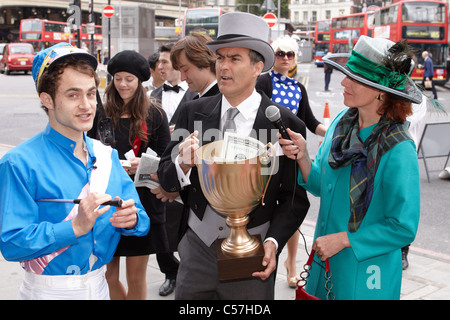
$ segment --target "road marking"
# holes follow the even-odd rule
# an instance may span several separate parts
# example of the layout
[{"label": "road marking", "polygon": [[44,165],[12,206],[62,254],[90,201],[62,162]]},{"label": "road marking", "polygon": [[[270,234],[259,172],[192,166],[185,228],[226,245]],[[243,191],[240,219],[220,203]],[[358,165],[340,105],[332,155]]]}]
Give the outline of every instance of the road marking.
[{"label": "road marking", "polygon": [[328,92],[316,91],[316,96],[321,97],[325,97],[332,98],[334,97],[336,93],[334,92]]}]

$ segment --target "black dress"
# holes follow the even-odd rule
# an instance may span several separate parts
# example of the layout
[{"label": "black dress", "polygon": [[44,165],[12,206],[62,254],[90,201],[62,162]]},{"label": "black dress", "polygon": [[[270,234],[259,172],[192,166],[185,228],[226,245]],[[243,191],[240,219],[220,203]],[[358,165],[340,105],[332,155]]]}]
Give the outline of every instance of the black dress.
[{"label": "black dress", "polygon": [[[146,255],[156,253],[169,252],[169,244],[165,225],[166,221],[165,204],[155,197],[147,187],[138,187],[137,190],[142,204],[150,218],[151,223],[149,234],[143,237],[129,236],[122,236],[115,252],[115,256],[133,256]],[[166,113],[160,108],[151,107],[149,115],[147,119],[148,136],[149,142],[146,144],[142,143],[138,153],[138,157],[145,153],[148,146],[159,155],[160,157],[170,141],[170,133]],[[129,140],[130,118],[121,118],[119,121],[119,128],[115,130],[115,147],[118,151],[119,159],[125,159],[124,154],[133,148]],[[135,179],[133,174],[130,178]]]}]

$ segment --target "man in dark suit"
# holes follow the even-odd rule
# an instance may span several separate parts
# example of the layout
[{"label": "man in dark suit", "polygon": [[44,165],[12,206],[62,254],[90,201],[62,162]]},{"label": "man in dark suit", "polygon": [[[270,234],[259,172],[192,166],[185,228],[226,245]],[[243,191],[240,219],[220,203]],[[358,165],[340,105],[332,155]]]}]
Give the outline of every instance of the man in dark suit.
[{"label": "man in dark suit", "polygon": [[181,80],[181,73],[173,68],[170,58],[170,53],[174,44],[167,45],[163,45],[159,50],[160,55],[158,69],[162,77],[165,81],[163,85],[151,92],[150,99],[156,100],[162,107],[166,113],[169,120],[169,124],[172,125],[176,123],[176,116],[174,119],[174,115],[180,105],[187,101],[192,100],[196,94],[190,91],[186,82]]},{"label": "man in dark suit", "polygon": [[[273,66],[275,54],[267,40],[269,31],[268,26],[261,18],[245,13],[229,13],[219,18],[219,36],[216,41],[208,42],[209,48],[217,54],[216,71],[218,84],[221,94],[192,101],[182,105],[172,140],[162,157],[158,171],[161,186],[168,192],[180,192],[184,205],[183,237],[179,244],[180,264],[177,277],[176,299],[274,299],[274,286],[277,255],[302,222],[310,205],[305,190],[297,185],[297,174],[295,162],[282,155],[278,158],[279,162],[277,170],[271,178],[265,198],[265,206],[260,205],[249,214],[250,219],[247,227],[252,234],[260,234],[264,242],[263,271],[253,273],[253,278],[245,280],[221,282],[218,277],[216,250],[216,240],[229,234],[224,218],[212,209],[202,192],[194,155],[195,150],[219,137],[209,133],[222,131],[229,110],[239,110],[233,121],[238,134],[253,136],[263,142],[277,143],[277,129],[265,116],[265,109],[274,103],[263,93],[255,90],[256,80],[261,72],[269,70]],[[285,108],[277,105],[285,125],[305,135],[305,124]]]},{"label": "man in dark suit", "polygon": [[217,83],[215,71],[215,66],[216,56],[208,47],[206,43],[213,40],[211,38],[203,34],[195,32],[178,41],[171,50],[171,59],[173,67],[181,72],[181,80],[186,81],[191,92],[199,93],[194,99],[202,97],[212,96],[220,93]]}]

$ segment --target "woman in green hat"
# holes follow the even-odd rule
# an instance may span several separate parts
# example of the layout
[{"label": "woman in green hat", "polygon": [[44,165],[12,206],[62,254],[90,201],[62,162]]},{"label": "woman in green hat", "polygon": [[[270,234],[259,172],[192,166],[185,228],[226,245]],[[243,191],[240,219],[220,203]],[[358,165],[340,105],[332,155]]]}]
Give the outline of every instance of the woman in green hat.
[{"label": "woman in green hat", "polygon": [[405,42],[394,43],[385,39],[376,39],[362,36],[351,54],[332,54],[324,58],[324,62],[343,72],[346,76],[342,82],[345,108],[334,120],[327,131],[325,138],[313,162],[309,158],[305,141],[300,134],[288,130],[291,140],[279,139],[285,154],[299,163],[298,183],[314,195],[320,197],[320,209],[312,248],[316,253],[306,288],[308,293],[325,299],[328,292],[325,287],[324,262],[328,258],[332,275],[333,292],[336,299],[399,299],[402,275],[401,248],[414,240],[418,227],[420,208],[420,195],[419,172],[415,145],[409,135],[405,117],[412,113],[411,102],[420,103],[422,95],[408,76],[414,67],[411,49]]}]

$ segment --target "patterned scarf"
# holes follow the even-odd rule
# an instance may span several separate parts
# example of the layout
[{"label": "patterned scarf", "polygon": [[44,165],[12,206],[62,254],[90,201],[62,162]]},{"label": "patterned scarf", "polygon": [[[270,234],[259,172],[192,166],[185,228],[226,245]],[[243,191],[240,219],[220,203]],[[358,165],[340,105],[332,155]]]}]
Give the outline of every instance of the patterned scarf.
[{"label": "patterned scarf", "polygon": [[329,156],[329,164],[334,170],[351,164],[350,189],[350,205],[351,213],[348,225],[349,232],[356,232],[358,229],[369,207],[373,192],[374,180],[381,157],[398,143],[410,139],[406,124],[400,123],[395,123],[382,116],[370,135],[363,144],[359,137],[359,112],[357,108],[350,108],[339,121],[335,129],[333,136],[332,144]]}]

